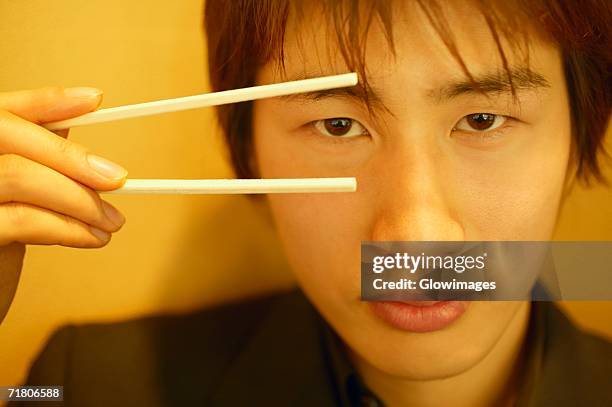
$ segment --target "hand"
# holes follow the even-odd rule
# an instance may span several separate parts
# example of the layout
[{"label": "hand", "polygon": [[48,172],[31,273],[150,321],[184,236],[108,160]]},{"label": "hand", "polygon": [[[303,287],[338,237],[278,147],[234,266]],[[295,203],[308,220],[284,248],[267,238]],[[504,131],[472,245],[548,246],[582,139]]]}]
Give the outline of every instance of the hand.
[{"label": "hand", "polygon": [[128,172],[118,165],[88,152],[87,148],[68,140],[68,130],[50,132],[39,124],[76,117],[97,109],[101,101],[102,92],[92,88],[45,88],[34,90],[0,93],[0,323],[7,313],[16,289],[21,271],[26,244],[57,245],[81,248],[95,248],[105,246],[109,241],[112,233],[120,229],[126,219],[119,211],[107,202],[102,200],[96,190],[112,190],[120,187],[125,181]]}]

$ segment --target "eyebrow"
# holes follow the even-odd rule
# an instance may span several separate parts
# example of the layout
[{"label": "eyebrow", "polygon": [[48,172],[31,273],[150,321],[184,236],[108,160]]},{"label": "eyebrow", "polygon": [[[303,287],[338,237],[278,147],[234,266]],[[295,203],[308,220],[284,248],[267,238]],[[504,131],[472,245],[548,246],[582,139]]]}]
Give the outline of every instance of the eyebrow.
[{"label": "eyebrow", "polygon": [[534,71],[527,67],[509,68],[509,74],[505,71],[497,71],[486,73],[481,75],[473,76],[474,81],[465,80],[447,84],[427,92],[428,96],[432,97],[437,103],[442,103],[464,95],[475,94],[483,94],[488,95],[508,93],[512,93],[512,86],[517,91],[534,91],[544,88],[549,88],[551,83],[541,74]]},{"label": "eyebrow", "polygon": [[[322,99],[331,98],[341,98],[362,103],[366,103],[366,92],[361,80],[356,85],[349,87],[337,88],[320,90],[287,95],[277,96],[277,99],[287,102],[296,102],[303,103],[314,102]],[[367,92],[368,103],[372,106],[379,109],[384,107],[381,96],[383,91],[369,84],[369,92]],[[309,73],[300,73],[283,80],[290,81],[314,78],[324,76],[323,74]]]},{"label": "eyebrow", "polygon": [[[491,72],[473,76],[474,81],[466,80],[452,81],[434,89],[429,90],[425,93],[436,104],[448,102],[458,97],[477,94],[496,95],[512,92],[512,85],[517,92],[527,90],[532,91],[550,87],[549,81],[541,74],[534,71],[527,67],[509,68],[510,76],[505,70]],[[297,102],[306,103],[328,98],[343,98],[361,103],[366,103],[366,92],[361,80],[356,86],[323,90],[280,96],[276,97],[285,102]],[[368,95],[368,103],[376,109],[385,108],[381,90],[370,84]],[[302,73],[285,80],[297,80],[320,76],[316,74]]]}]

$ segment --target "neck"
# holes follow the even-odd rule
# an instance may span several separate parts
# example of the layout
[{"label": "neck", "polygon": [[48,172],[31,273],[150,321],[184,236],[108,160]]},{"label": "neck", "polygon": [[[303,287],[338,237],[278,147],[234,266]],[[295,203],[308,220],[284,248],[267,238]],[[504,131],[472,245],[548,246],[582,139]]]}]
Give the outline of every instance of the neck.
[{"label": "neck", "polygon": [[351,352],[354,365],[368,387],[384,401],[386,406],[421,406],[425,407],[442,405],[465,406],[512,406],[517,393],[520,376],[519,371],[524,358],[524,345],[529,318],[530,302],[523,302],[502,335],[491,351],[478,363],[471,368],[455,376],[433,380],[410,380],[389,375],[372,366]]}]

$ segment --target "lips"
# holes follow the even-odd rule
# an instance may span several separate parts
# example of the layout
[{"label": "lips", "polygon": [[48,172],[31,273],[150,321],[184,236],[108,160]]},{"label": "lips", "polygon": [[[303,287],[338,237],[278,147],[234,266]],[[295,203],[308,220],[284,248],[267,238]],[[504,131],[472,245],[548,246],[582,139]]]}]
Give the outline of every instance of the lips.
[{"label": "lips", "polygon": [[431,332],[441,330],[449,326],[463,315],[467,308],[468,303],[464,301],[412,301],[408,302],[388,301],[373,301],[367,303],[374,315],[393,327],[401,330],[419,333]]}]

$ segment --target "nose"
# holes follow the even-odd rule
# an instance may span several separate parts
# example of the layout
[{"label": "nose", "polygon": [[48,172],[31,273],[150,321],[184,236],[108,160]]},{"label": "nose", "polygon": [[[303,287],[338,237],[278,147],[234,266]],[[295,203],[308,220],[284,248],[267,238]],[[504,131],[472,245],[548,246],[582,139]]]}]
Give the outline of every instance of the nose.
[{"label": "nose", "polygon": [[375,194],[376,210],[372,221],[371,240],[444,241],[465,241],[465,231],[454,209],[453,201],[458,197],[449,196],[443,185],[451,178],[446,172],[451,169],[445,165],[443,154],[430,146],[413,144],[397,148],[392,152],[388,152],[376,165],[377,179],[381,181],[373,189]]}]

